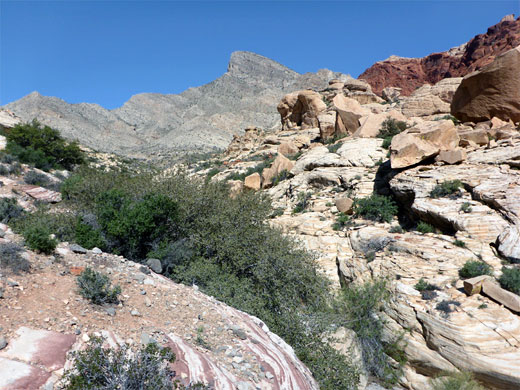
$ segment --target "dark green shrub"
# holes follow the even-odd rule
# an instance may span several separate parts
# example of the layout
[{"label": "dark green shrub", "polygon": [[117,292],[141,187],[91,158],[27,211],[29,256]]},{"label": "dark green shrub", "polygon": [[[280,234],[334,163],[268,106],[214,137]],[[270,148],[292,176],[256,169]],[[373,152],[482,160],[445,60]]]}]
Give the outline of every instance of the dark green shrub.
[{"label": "dark green shrub", "polygon": [[510,268],[502,267],[502,274],[499,280],[500,284],[503,288],[512,292],[520,296],[520,269],[516,268]]},{"label": "dark green shrub", "polygon": [[138,261],[145,258],[152,249],[153,243],[167,239],[171,239],[178,219],[177,204],[168,196],[160,194],[147,194],[137,199],[122,191],[116,190],[110,190],[99,195],[96,201],[95,213],[102,232],[106,238],[108,247],[112,252],[119,253],[130,259]]},{"label": "dark green shrub", "polygon": [[398,209],[396,204],[391,198],[373,193],[370,197],[355,200],[354,205],[354,212],[356,216],[359,216],[370,220],[382,222],[391,222],[393,216],[397,215]]},{"label": "dark green shrub", "polygon": [[58,243],[56,239],[51,238],[51,231],[45,226],[41,224],[37,224],[27,228],[23,231],[23,235],[25,240],[26,245],[32,250],[38,251],[45,254],[51,254],[54,250]]},{"label": "dark green shrub", "polygon": [[23,235],[26,230],[34,226],[43,226],[56,236],[60,241],[75,241],[74,230],[76,219],[75,215],[69,212],[50,212],[50,208],[44,204],[38,208],[34,213],[24,213],[17,217],[12,219],[9,224],[13,231]]},{"label": "dark green shrub", "polygon": [[398,134],[407,129],[407,122],[399,121],[393,118],[388,118],[383,122],[381,127],[377,136],[378,138],[382,138],[384,140],[382,146],[383,148],[388,149],[394,136]]},{"label": "dark green shrub", "polygon": [[21,216],[23,212],[23,207],[19,206],[16,198],[7,198],[3,197],[5,198],[0,198],[0,222],[5,224],[9,223],[12,219],[17,218]]},{"label": "dark green shrub", "polygon": [[445,197],[449,196],[453,196],[458,193],[459,189],[463,186],[461,180],[453,180],[449,181],[445,181],[440,184],[436,185],[430,193],[430,197],[435,198]]},{"label": "dark green shrub", "polygon": [[274,160],[274,158],[266,156],[264,156],[264,161],[261,162],[255,166],[249,168],[244,172],[243,173],[233,172],[227,176],[225,180],[227,181],[232,180],[242,180],[242,181],[248,176],[254,173],[259,173],[261,176],[264,169],[270,167],[270,166]]},{"label": "dark green shrub", "polygon": [[24,178],[24,182],[31,185],[45,186],[49,184],[50,184],[50,180],[45,174],[32,170],[31,170],[25,174]]},{"label": "dark green shrub", "polygon": [[442,377],[430,381],[434,390],[486,390],[476,381],[475,381],[471,373],[465,372],[459,372],[455,373],[449,373]]},{"label": "dark green shrub", "polygon": [[471,278],[482,275],[492,275],[492,270],[490,266],[486,263],[482,261],[476,261],[468,260],[464,265],[458,272],[461,278]]},{"label": "dark green shrub", "polygon": [[417,226],[416,230],[421,233],[433,233],[435,232],[435,228],[433,226],[421,221]]},{"label": "dark green shrub", "polygon": [[453,243],[454,245],[462,248],[466,247],[466,245],[464,241],[456,239],[456,240],[453,241]]},{"label": "dark green shrub", "polygon": [[351,221],[349,216],[343,213],[339,213],[336,217],[336,220],[332,226],[333,230],[338,231],[350,225]]},{"label": "dark green shrub", "polygon": [[48,170],[53,168],[58,169],[71,169],[76,165],[81,164],[84,160],[84,155],[76,142],[67,143],[59,134],[59,132],[47,126],[42,126],[35,119],[31,123],[20,124],[11,129],[7,133],[7,144],[6,151],[10,154],[14,156],[22,162],[33,165],[41,169]]},{"label": "dark green shrub", "polygon": [[342,143],[334,143],[336,144],[331,144],[327,146],[328,151],[331,153],[336,153],[338,150],[342,145]]},{"label": "dark green shrub", "polygon": [[435,285],[427,282],[426,282],[424,278],[421,278],[417,284],[415,285],[415,289],[419,291],[432,291],[440,289]]},{"label": "dark green shrub", "polygon": [[443,313],[443,317],[447,318],[451,312],[452,313],[454,310],[453,306],[460,306],[460,302],[452,300],[444,300],[442,301],[436,305],[436,309],[442,312]]},{"label": "dark green shrub", "polygon": [[283,181],[288,179],[289,177],[290,179],[290,175],[289,171],[286,170],[282,170],[278,175],[274,177],[272,181],[272,185],[273,187],[277,185]]},{"label": "dark green shrub", "polygon": [[106,249],[106,242],[100,230],[96,229],[90,225],[83,222],[83,218],[78,218],[76,223],[75,230],[75,239],[76,243],[83,247],[87,249],[92,249],[95,247],[102,249]]},{"label": "dark green shrub", "polygon": [[390,233],[404,233],[404,232],[403,228],[399,225],[393,225],[389,230]]},{"label": "dark green shrub", "polygon": [[142,347],[134,353],[126,343],[118,349],[103,348],[103,339],[93,337],[86,349],[71,353],[74,360],[72,369],[65,372],[62,381],[64,390],[86,390],[91,389],[110,390],[114,389],[135,390],[169,390],[179,387],[171,385],[175,375],[168,363],[175,362],[175,354],[168,348],[163,348],[154,343]]},{"label": "dark green shrub", "polygon": [[0,270],[2,269],[9,268],[13,273],[18,274],[20,271],[27,272],[30,270],[30,265],[29,261],[21,256],[20,253],[23,250],[20,246],[14,243],[0,243]]},{"label": "dark green shrub", "polygon": [[118,296],[121,292],[121,288],[119,286],[111,287],[111,283],[108,276],[93,270],[88,266],[77,278],[78,291],[80,295],[94,303],[99,305],[107,303],[118,303]]},{"label": "dark green shrub", "polygon": [[465,213],[471,213],[472,209],[471,204],[468,202],[464,202],[461,206],[460,211],[461,211]]},{"label": "dark green shrub", "polygon": [[297,196],[298,201],[294,207],[292,212],[293,214],[298,213],[304,212],[307,208],[309,205],[309,201],[312,195],[310,192],[305,192],[301,191],[303,192],[298,193],[298,198]]},{"label": "dark green shrub", "polygon": [[206,176],[207,180],[209,180],[216,175],[222,171],[219,168],[213,167],[208,172]]}]

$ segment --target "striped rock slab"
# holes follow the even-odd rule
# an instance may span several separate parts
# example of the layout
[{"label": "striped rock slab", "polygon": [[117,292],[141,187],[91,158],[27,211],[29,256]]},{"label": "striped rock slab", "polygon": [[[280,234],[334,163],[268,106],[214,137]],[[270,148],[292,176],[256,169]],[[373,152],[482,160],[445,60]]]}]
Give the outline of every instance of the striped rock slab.
[{"label": "striped rock slab", "polygon": [[44,386],[52,388],[52,383],[56,381],[56,372],[64,367],[67,353],[72,347],[76,340],[76,336],[43,330],[37,330],[24,327],[17,330],[17,337],[11,341],[7,349],[0,353],[0,390],[37,390]]}]

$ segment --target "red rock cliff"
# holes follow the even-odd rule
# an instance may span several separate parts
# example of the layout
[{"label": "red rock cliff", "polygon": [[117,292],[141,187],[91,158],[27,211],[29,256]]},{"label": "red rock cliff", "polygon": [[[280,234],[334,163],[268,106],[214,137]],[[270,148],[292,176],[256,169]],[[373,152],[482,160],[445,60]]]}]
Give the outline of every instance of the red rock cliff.
[{"label": "red rock cliff", "polygon": [[489,28],[486,33],[477,35],[466,44],[445,52],[434,53],[422,58],[404,58],[393,56],[383,61],[375,63],[358,77],[367,81],[371,86],[373,91],[380,95],[383,89],[390,86],[402,88],[402,95],[409,95],[417,88],[427,83],[434,84],[444,78],[463,76],[492,62],[496,56],[520,45],[520,18],[515,20],[514,15],[508,15],[497,24]]}]

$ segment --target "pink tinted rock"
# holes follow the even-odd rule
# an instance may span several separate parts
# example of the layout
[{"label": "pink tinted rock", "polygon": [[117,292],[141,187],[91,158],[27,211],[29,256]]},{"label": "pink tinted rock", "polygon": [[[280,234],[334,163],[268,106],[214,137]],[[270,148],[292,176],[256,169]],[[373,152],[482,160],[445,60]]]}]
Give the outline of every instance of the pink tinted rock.
[{"label": "pink tinted rock", "polygon": [[25,363],[0,357],[0,390],[37,390],[46,383],[51,374],[36,367],[31,366]]}]

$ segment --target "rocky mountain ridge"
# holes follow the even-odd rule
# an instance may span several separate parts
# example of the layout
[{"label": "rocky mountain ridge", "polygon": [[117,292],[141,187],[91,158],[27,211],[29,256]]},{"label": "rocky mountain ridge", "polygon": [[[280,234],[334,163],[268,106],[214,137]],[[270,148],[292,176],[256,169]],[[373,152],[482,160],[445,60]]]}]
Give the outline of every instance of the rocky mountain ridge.
[{"label": "rocky mountain ridge", "polygon": [[66,138],[77,139],[80,143],[97,150],[137,157],[156,156],[166,151],[200,151],[226,147],[233,134],[239,134],[248,126],[254,124],[268,129],[277,124],[276,105],[283,95],[296,89],[313,88],[324,88],[330,78],[347,78],[347,76],[325,70],[312,73],[300,74],[268,58],[249,52],[234,52],[231,56],[227,72],[209,84],[189,89],[177,95],[171,94],[144,93],[133,96],[119,108],[108,110],[96,104],[86,103],[70,104],[56,97],[47,97],[35,92],[5,106],[25,121],[35,118],[41,122],[59,130]]},{"label": "rocky mountain ridge", "polygon": [[362,73],[358,78],[366,80],[376,94],[381,95],[384,88],[389,87],[397,87],[402,89],[401,93],[406,96],[410,95],[414,90],[426,84],[434,84],[445,78],[460,77],[479,69],[490,63],[499,55],[519,45],[520,41],[520,18],[515,19],[514,15],[507,15],[499,23],[489,28],[486,33],[477,35],[465,44],[444,52],[434,53],[422,58],[408,58],[393,56],[383,61],[376,63]]}]

